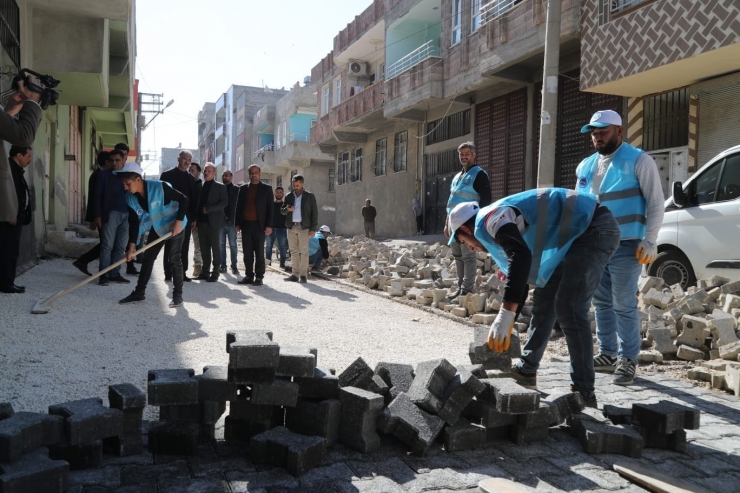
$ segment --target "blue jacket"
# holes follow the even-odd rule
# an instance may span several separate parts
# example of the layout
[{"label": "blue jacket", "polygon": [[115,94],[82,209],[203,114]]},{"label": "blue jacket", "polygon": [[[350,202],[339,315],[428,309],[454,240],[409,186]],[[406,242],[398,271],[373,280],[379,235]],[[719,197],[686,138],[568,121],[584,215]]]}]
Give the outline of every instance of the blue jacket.
[{"label": "blue jacket", "polygon": [[309,238],[308,252],[309,256],[313,255],[321,249],[319,239],[325,239],[321,232],[317,232],[313,238]]},{"label": "blue jacket", "polygon": [[453,179],[451,185],[451,191],[447,206],[447,214],[457,205],[464,202],[474,201],[480,203],[480,196],[473,186],[478,173],[487,173],[476,164],[471,167],[467,172],[461,170]]},{"label": "blue jacket", "polygon": [[502,247],[496,243],[485,227],[485,220],[490,213],[502,207],[513,207],[521,213],[526,222],[526,228],[521,235],[532,253],[532,260],[528,281],[530,285],[542,287],[547,283],[555,269],[563,259],[574,240],[584,233],[591,221],[597,205],[596,196],[560,188],[545,188],[526,191],[503,198],[487,207],[479,210],[475,222],[475,236],[484,246],[502,271],[508,275],[508,256]]},{"label": "blue jacket", "polygon": [[[646,232],[646,201],[642,194],[639,181],[636,176],[635,167],[637,159],[643,151],[624,143],[616,152],[601,184],[598,197],[601,204],[609,208],[615,217],[619,225],[621,233],[621,239],[643,239]],[[580,163],[576,171],[578,181],[577,186],[578,191],[587,193],[591,190],[593,174],[598,164],[599,153],[595,153]]]},{"label": "blue jacket", "polygon": [[[157,180],[145,180],[147,191],[147,199],[149,207],[149,211],[144,211],[140,206],[138,200],[133,193],[126,193],[126,199],[128,206],[136,212],[139,218],[139,237],[152,228],[153,228],[160,237],[171,231],[173,225],[176,220],[179,207],[179,202],[172,201],[165,206],[164,199],[163,186],[172,186],[168,183]],[[187,224],[187,217],[184,217],[182,223],[183,229]]]}]

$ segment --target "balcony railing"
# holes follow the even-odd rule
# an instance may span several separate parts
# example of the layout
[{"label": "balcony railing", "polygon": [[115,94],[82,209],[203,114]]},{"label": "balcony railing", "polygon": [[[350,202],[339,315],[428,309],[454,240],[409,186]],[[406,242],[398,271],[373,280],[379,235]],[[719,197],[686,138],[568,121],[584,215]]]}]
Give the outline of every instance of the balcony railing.
[{"label": "balcony railing", "polygon": [[617,14],[637,5],[644,2],[646,0],[610,0],[610,4],[609,8],[612,15]]},{"label": "balcony railing", "polygon": [[384,101],[384,80],[365,88],[332,108],[329,114],[318,118],[317,123],[311,129],[311,142],[318,143],[331,136],[332,131],[337,127],[342,125],[348,122],[353,121],[372,111],[382,108]]},{"label": "balcony railing", "polygon": [[258,157],[261,154],[265,154],[263,153],[274,151],[274,144],[270,143],[254,151],[254,157]]},{"label": "balcony railing", "polygon": [[391,79],[403,72],[431,57],[439,57],[439,49],[433,40],[429,40],[421,46],[389,66],[386,71],[386,75],[387,79]]},{"label": "balcony railing", "polygon": [[481,7],[480,11],[481,15],[481,25],[484,25],[504,14],[523,1],[524,0],[492,0]]},{"label": "balcony railing", "polygon": [[292,133],[294,134],[290,134],[289,139],[290,142],[310,142],[310,135],[306,134],[302,134]]}]

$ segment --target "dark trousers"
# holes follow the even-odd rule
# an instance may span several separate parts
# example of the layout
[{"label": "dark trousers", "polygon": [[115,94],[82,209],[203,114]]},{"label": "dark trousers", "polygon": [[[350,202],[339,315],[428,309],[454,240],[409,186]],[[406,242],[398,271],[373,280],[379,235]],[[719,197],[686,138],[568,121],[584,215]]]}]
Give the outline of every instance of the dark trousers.
[{"label": "dark trousers", "polygon": [[[180,254],[181,261],[183,269],[183,272],[187,272],[188,266],[189,246],[192,233],[190,219],[184,227],[183,232],[177,236],[182,236],[182,240]],[[168,260],[171,256],[171,252],[169,250],[171,246],[170,240],[165,242],[165,254],[163,258],[165,277],[169,278],[173,277],[173,272],[169,263]],[[150,231],[149,241],[153,241]],[[159,236],[155,236],[155,239]]]},{"label": "dark trousers", "polygon": [[423,215],[419,215],[417,216],[416,217],[416,222],[417,232],[421,233],[424,229]]},{"label": "dark trousers", "polygon": [[210,273],[218,277],[221,262],[220,245],[220,229],[215,229],[207,224],[200,224],[197,229],[200,243],[200,249],[203,263],[201,275],[205,275],[209,274],[209,265],[213,267]]},{"label": "dark trousers", "polygon": [[22,227],[20,224],[12,225],[7,222],[0,222],[0,287],[9,288],[13,286],[15,282],[17,261],[19,255],[19,251]]},{"label": "dark trousers", "polygon": [[[145,290],[152,273],[154,263],[163,246],[165,250],[164,262],[171,273],[174,287],[173,292],[174,296],[182,295],[183,277],[185,272],[181,258],[182,244],[185,239],[185,230],[175,237],[171,237],[163,243],[160,243],[150,248],[142,254],[142,261],[139,275],[135,291],[140,294],[145,294]],[[153,229],[149,231],[148,244],[159,238],[159,236]],[[189,227],[185,229],[189,232]]]},{"label": "dark trousers", "polygon": [[265,234],[258,221],[243,221],[241,231],[242,237],[245,268],[245,276],[249,278],[256,277],[258,280],[263,278],[266,270],[265,263],[264,249],[265,243]]},{"label": "dark trousers", "polygon": [[93,247],[85,253],[78,258],[81,263],[88,264],[95,261],[99,259],[100,255],[101,247],[100,242]]}]

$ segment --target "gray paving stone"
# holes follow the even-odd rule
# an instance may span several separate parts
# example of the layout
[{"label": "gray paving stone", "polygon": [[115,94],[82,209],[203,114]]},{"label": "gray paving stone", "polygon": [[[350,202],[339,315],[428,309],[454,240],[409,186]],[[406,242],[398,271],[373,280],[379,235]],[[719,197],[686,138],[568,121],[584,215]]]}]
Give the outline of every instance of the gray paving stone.
[{"label": "gray paving stone", "polygon": [[20,412],[0,421],[0,462],[15,462],[24,454],[43,446],[53,445],[59,443],[63,436],[64,424],[64,417],[38,413]]},{"label": "gray paving stone", "polygon": [[340,481],[350,481],[355,478],[354,471],[346,464],[340,462],[325,466],[317,467],[308,471],[298,478],[301,491],[305,491],[311,488],[316,488],[323,485],[330,484]]},{"label": "gray paving stone", "polygon": [[228,366],[204,366],[202,374],[194,377],[198,382],[198,399],[201,401],[230,401],[239,399],[239,391],[243,390],[243,386],[228,381]]},{"label": "gray paving stone", "polygon": [[494,392],[496,409],[500,412],[510,414],[521,414],[539,409],[540,393],[534,390],[527,389],[517,384],[514,379],[506,378],[495,378],[489,379],[484,382],[492,387]]},{"label": "gray paving stone", "polygon": [[339,392],[339,379],[329,369],[316,367],[312,377],[297,377],[293,380],[299,387],[299,396],[303,398],[312,399],[334,399],[338,398]]},{"label": "gray paving stone", "polygon": [[477,467],[471,468],[451,469],[449,468],[445,470],[454,477],[457,481],[463,485],[462,488],[473,488],[478,492],[477,486],[480,481],[490,478],[504,478],[508,479],[512,477],[512,475],[496,465],[485,465]]},{"label": "gray paving stone", "polygon": [[390,479],[397,483],[402,484],[413,480],[416,474],[402,459],[398,457],[376,462],[366,462],[350,461],[347,464],[354,473],[357,479],[362,480],[369,480],[378,477],[385,477]]},{"label": "gray paving stone", "polygon": [[457,490],[464,488],[464,484],[458,480],[456,476],[450,472],[444,469],[434,469],[428,473],[415,475],[413,479],[407,482],[399,483],[406,491],[413,493],[417,493],[425,491],[435,490],[435,491],[444,489]]},{"label": "gray paving stone", "polygon": [[280,346],[279,361],[276,371],[276,376],[305,377],[313,377],[317,359],[317,348],[308,348],[289,346]]},{"label": "gray paving stone", "polygon": [[376,478],[364,481],[340,481],[335,484],[336,489],[341,493],[406,493],[404,489],[396,483],[385,477],[376,477]]},{"label": "gray paving stone", "polygon": [[282,380],[276,380],[271,384],[256,384],[251,387],[251,403],[259,405],[276,406],[295,407],[298,396],[298,384]]},{"label": "gray paving stone", "polygon": [[15,463],[0,462],[0,489],[3,493],[56,492],[62,493],[66,491],[68,486],[69,468],[67,462],[51,460],[48,456],[47,448],[42,447],[21,456]]},{"label": "gray paving stone", "polygon": [[108,398],[110,407],[116,409],[123,411],[130,410],[139,410],[144,408],[147,403],[146,396],[143,391],[134,385],[129,383],[123,383],[109,386]]},{"label": "gray paving stone", "polygon": [[148,431],[148,450],[154,454],[189,455],[196,455],[200,441],[200,429],[198,424],[180,421],[178,422],[160,422],[150,427]]},{"label": "gray paving stone", "polygon": [[419,457],[403,453],[402,457],[405,463],[417,473],[426,473],[434,469],[466,469],[471,466],[456,454],[448,452],[445,450],[437,447],[437,442],[433,447],[429,449],[428,454],[423,457]]},{"label": "gray paving stone", "polygon": [[424,362],[417,364],[415,372],[415,377],[407,394],[411,401],[427,412],[437,415],[444,405],[444,396],[446,389],[457,373],[457,369],[445,359],[438,359]]},{"label": "gray paving stone", "polygon": [[577,435],[585,451],[592,454],[603,453],[621,454],[630,457],[638,458],[641,457],[643,444],[642,438],[638,432],[632,428],[614,425],[605,424],[583,419],[584,420],[577,420],[575,425]]},{"label": "gray paving stone", "polygon": [[382,396],[352,386],[340,388],[341,416],[339,434],[339,442],[365,454],[379,448],[380,440],[376,430],[376,419],[384,404],[384,400]]},{"label": "gray paving stone", "polygon": [[149,370],[148,375],[147,393],[148,395],[148,404],[155,406],[197,404],[198,400],[198,381],[193,378],[194,374],[194,370],[190,369],[164,369],[160,370]]},{"label": "gray paving stone", "polygon": [[473,424],[464,419],[461,419],[454,425],[444,427],[443,436],[444,446],[447,451],[453,451],[482,448],[486,443],[486,428],[478,424]]},{"label": "gray paving stone", "polygon": [[96,441],[77,445],[61,446],[53,446],[49,447],[49,457],[53,460],[61,460],[65,461],[69,464],[70,470],[80,470],[100,467],[102,463],[102,454],[103,450],[102,439]]},{"label": "gray paving stone", "polygon": [[471,422],[480,424],[487,428],[498,428],[512,425],[517,423],[517,415],[503,413],[497,410],[494,404],[477,401],[472,401],[469,407],[468,417]]},{"label": "gray paving stone", "polygon": [[236,369],[255,369],[278,368],[280,348],[278,344],[272,341],[272,336],[271,332],[258,330],[247,330],[243,331],[229,331],[226,335],[226,347],[229,354],[229,368]]},{"label": "gray paving stone", "polygon": [[245,473],[240,471],[228,471],[224,473],[233,493],[249,493],[265,491],[269,488],[298,488],[299,485],[298,480],[282,469],[277,468],[266,471]]},{"label": "gray paving stone", "polygon": [[549,426],[544,426],[528,428],[518,425],[510,425],[508,435],[510,440],[518,445],[523,445],[546,440],[549,435]]},{"label": "gray paving stone", "polygon": [[[234,471],[236,470],[246,472],[256,471],[254,464],[245,457],[199,457],[189,457],[187,461],[189,465],[191,473],[194,478],[206,478],[223,477],[224,471]],[[246,451],[248,447],[243,447]]]},{"label": "gray paving stone", "polygon": [[[276,378],[275,368],[239,368],[239,369],[228,367],[227,376],[229,382],[240,385],[266,384],[270,384],[274,382]],[[241,397],[243,391],[239,388],[238,392]]]},{"label": "gray paving stone", "polygon": [[11,403],[7,402],[4,402],[0,403],[0,421],[1,421],[8,418],[13,416],[14,414],[14,410]]},{"label": "gray paving stone", "polygon": [[439,435],[444,427],[444,422],[441,418],[428,413],[414,404],[406,393],[400,393],[378,417],[378,430],[393,435],[408,445],[411,451],[422,456]]},{"label": "gray paving stone", "polygon": [[322,437],[301,435],[293,432],[284,427],[277,427],[252,437],[250,444],[250,455],[254,461],[265,462],[277,467],[284,467],[291,475],[298,476],[320,464],[323,460],[326,449],[326,442]]},{"label": "gray paving stone", "polygon": [[685,452],[687,445],[686,434],[685,430],[677,430],[671,433],[666,434],[657,432],[651,429],[638,426],[632,426],[643,438],[643,446],[646,448],[654,448],[665,449],[677,452]]},{"label": "gray paving stone", "polygon": [[61,416],[64,418],[64,433],[63,444],[78,445],[87,443],[109,437],[121,435],[123,414],[120,410],[103,407],[101,398],[89,398],[49,406],[49,414]]},{"label": "gray paving stone", "polygon": [[159,493],[231,493],[231,489],[227,481],[223,478],[204,478],[188,479],[180,478],[180,479],[158,480]]},{"label": "gray paving stone", "polygon": [[740,474],[734,473],[723,473],[716,476],[707,478],[688,478],[686,480],[714,493],[737,493],[738,484],[740,483]]},{"label": "gray paving stone", "polygon": [[563,474],[559,468],[540,457],[535,457],[527,461],[525,466],[517,461],[504,461],[495,464],[505,471],[518,481],[524,481],[534,476],[541,477],[548,475],[554,475]]},{"label": "gray paving stone", "polygon": [[671,433],[676,430],[687,429],[691,430],[698,429],[700,425],[700,411],[695,409],[665,400],[655,404],[633,404],[632,409],[633,423],[640,426],[651,429],[664,434]]},{"label": "gray paving stone", "polygon": [[371,367],[365,362],[363,358],[359,357],[341,373],[338,376],[340,387],[354,387],[367,390],[374,373]]},{"label": "gray paving stone", "polygon": [[437,415],[443,419],[450,425],[454,425],[457,421],[465,408],[476,396],[483,392],[486,387],[481,381],[466,369],[458,369],[458,371],[449,384],[442,398],[444,404]]},{"label": "gray paving stone", "polygon": [[69,472],[69,484],[71,488],[78,485],[96,485],[103,486],[107,488],[113,488],[118,487],[121,483],[121,467],[111,466],[99,468],[75,471]]},{"label": "gray paving stone", "polygon": [[469,357],[472,364],[482,364],[484,369],[489,370],[494,370],[509,371],[512,363],[512,358],[518,358],[521,354],[521,344],[517,334],[513,333],[511,337],[510,349],[502,353],[498,353],[488,348],[487,344],[489,328],[484,326],[474,327],[474,334],[473,341],[469,346]]},{"label": "gray paving stone", "polygon": [[178,460],[165,464],[143,465],[130,465],[121,467],[121,485],[135,485],[145,483],[149,483],[158,479],[165,480],[177,478],[189,478],[190,476],[186,460]]},{"label": "gray paving stone", "polygon": [[325,439],[328,447],[333,445],[338,441],[340,420],[341,420],[341,405],[339,399],[329,399],[321,401],[316,401],[301,399],[295,408],[286,408],[285,421],[285,426],[292,431],[306,435],[320,436]]},{"label": "gray paving stone", "polygon": [[412,384],[414,377],[414,370],[412,365],[383,362],[379,362],[375,368],[374,373],[382,378],[390,388],[390,394],[393,399],[401,392],[407,392]]}]

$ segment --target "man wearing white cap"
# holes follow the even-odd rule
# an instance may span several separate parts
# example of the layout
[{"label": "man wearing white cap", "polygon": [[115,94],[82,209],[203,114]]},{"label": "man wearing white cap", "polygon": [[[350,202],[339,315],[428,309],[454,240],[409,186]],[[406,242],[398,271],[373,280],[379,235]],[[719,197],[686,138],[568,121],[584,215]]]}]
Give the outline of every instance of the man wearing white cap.
[{"label": "man wearing white cap", "polygon": [[599,284],[604,269],[619,242],[619,228],[611,212],[599,204],[594,196],[560,188],[544,188],[525,191],[499,200],[482,210],[475,201],[459,204],[449,213],[450,241],[456,240],[474,251],[488,251],[506,279],[502,306],[489,332],[488,347],[498,352],[508,351],[514,321],[528,295],[529,285],[534,285],[532,316],[528,340],[523,349],[520,361],[512,367],[511,375],[525,387],[536,388],[536,374],[557,318],[565,335],[570,357],[571,390],[580,393],[588,405],[595,406],[592,334],[588,315],[593,295]]},{"label": "man wearing white cap", "polygon": [[642,264],[652,263],[657,255],[657,238],[664,216],[664,198],[657,166],[650,155],[622,141],[623,129],[620,114],[610,110],[595,112],[588,124],[581,129],[581,133],[590,133],[596,153],[581,162],[576,170],[577,182],[576,190],[596,195],[601,203],[611,210],[619,224],[621,235],[620,245],[604,272],[599,288],[594,296],[594,301],[599,353],[594,359],[595,370],[614,371],[613,384],[629,385],[634,382],[637,359],[641,344],[636,292]]},{"label": "man wearing white cap", "polygon": [[322,225],[314,237],[309,239],[308,247],[309,253],[309,263],[312,267],[312,270],[319,270],[323,261],[324,260],[329,258],[328,244],[328,237],[332,234],[328,225]]},{"label": "man wearing white cap", "polygon": [[133,292],[118,303],[126,304],[144,301],[146,286],[151,276],[154,263],[161,249],[165,246],[168,253],[167,261],[172,273],[173,287],[173,298],[170,307],[178,307],[183,304],[182,291],[184,276],[184,269],[181,259],[183,241],[185,237],[183,231],[187,225],[188,197],[173,188],[169,183],[157,180],[144,180],[142,168],[136,162],[129,162],[124,165],[123,170],[114,172],[122,182],[127,193],[126,199],[129,210],[129,236],[127,254],[128,261],[133,260],[137,242],[141,235],[148,232],[147,242],[150,243],[171,231],[172,236],[165,241],[154,246],[144,252],[137,285]]}]

